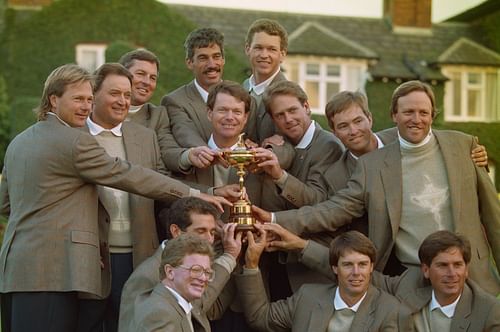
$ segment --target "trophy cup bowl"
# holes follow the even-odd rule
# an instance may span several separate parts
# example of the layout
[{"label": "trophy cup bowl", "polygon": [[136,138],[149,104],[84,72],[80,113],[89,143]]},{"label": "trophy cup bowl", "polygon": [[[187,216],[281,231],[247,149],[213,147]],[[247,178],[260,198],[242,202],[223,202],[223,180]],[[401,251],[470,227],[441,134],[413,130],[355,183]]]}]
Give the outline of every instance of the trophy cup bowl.
[{"label": "trophy cup bowl", "polygon": [[254,230],[255,219],[252,215],[251,208],[251,202],[247,199],[243,193],[244,181],[244,177],[247,173],[246,168],[250,165],[255,162],[255,151],[248,150],[243,142],[243,134],[241,134],[236,148],[231,151],[223,151],[223,158],[233,167],[237,170],[237,174],[239,177],[239,183],[241,195],[237,201],[233,203],[233,205],[230,209],[229,222],[237,223],[237,230],[239,231]]}]

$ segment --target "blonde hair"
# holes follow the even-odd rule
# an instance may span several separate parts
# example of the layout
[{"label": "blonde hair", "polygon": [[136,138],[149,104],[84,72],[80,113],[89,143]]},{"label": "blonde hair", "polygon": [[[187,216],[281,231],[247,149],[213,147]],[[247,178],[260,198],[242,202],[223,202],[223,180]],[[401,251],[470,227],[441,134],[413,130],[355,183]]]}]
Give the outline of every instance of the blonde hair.
[{"label": "blonde hair", "polygon": [[44,88],[39,106],[35,110],[38,121],[46,120],[47,113],[51,111],[52,106],[49,98],[53,95],[60,97],[65,93],[66,86],[77,83],[89,82],[93,85],[93,77],[86,69],[74,64],[67,64],[54,69],[48,76],[44,84]]}]

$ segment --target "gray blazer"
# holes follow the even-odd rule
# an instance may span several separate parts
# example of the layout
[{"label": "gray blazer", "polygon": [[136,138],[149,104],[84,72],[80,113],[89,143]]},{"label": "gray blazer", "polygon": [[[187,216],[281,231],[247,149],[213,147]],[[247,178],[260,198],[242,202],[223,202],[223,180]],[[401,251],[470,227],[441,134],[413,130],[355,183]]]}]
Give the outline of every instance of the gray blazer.
[{"label": "gray blazer", "polygon": [[[254,142],[261,143],[264,139],[273,135],[277,133],[277,130],[271,117],[266,110],[263,102],[258,103],[252,96],[252,110],[248,120],[247,127],[247,132],[249,136]],[[275,77],[270,84],[277,82],[287,80],[284,74],[280,71]],[[244,81],[242,85],[248,92],[250,89],[249,78]]]},{"label": "gray blazer", "polygon": [[130,118],[131,121],[142,125],[155,131],[160,149],[162,161],[169,171],[182,172],[179,167],[179,161],[181,154],[188,148],[183,148],[179,146],[172,133],[170,126],[170,120],[167,112],[164,106],[156,106],[150,103],[145,103],[141,109]]},{"label": "gray blazer", "polygon": [[[152,292],[147,297],[144,302],[136,304],[136,309],[133,316],[131,331],[140,332],[156,331],[171,332],[191,332],[191,328],[185,312],[179,304],[173,294],[161,283],[157,283]],[[206,316],[202,313],[197,305],[194,303],[191,313],[194,332],[210,332],[210,325]]]},{"label": "gray blazer", "polygon": [[[382,272],[390,254],[399,228],[402,199],[402,175],[399,142],[395,142],[363,156],[358,161],[356,171],[348,182],[348,186],[327,200],[312,207],[303,207],[297,211],[285,211],[276,213],[277,222],[297,234],[322,232],[336,229],[367,212],[369,220],[369,236],[381,254],[376,263],[376,269]],[[475,143],[473,137],[459,132],[449,131],[433,130],[444,158],[450,189],[452,212],[455,231],[468,235],[473,252],[470,268],[470,278],[478,283],[491,294],[498,294],[500,290],[500,283],[490,270],[489,255],[490,248],[496,263],[500,267],[500,205],[495,189],[484,168],[477,168],[472,161],[469,154]]]},{"label": "gray blazer", "polygon": [[[268,302],[264,289],[260,273],[253,274],[241,274],[236,276],[238,291],[243,302],[246,319],[252,327],[262,331],[305,331],[326,331],[328,324],[334,313],[333,301],[336,287],[332,285],[312,284],[307,284],[303,286],[289,298],[272,303]],[[399,302],[392,296],[370,285],[367,295],[360,305],[349,331],[398,331],[398,312]]]},{"label": "gray blazer", "polygon": [[189,187],[180,182],[164,176],[152,170],[133,165],[118,158],[109,157],[95,139],[83,131],[65,126],[54,115],[49,115],[47,120],[38,122],[21,133],[12,141],[7,150],[0,191],[0,212],[9,218],[0,254],[0,292],[57,291],[78,291],[106,297],[108,290],[103,287],[100,262],[100,250],[98,231],[98,197],[95,184],[107,186],[156,199],[166,200],[189,196]]},{"label": "gray blazer", "polygon": [[274,211],[280,211],[318,203],[327,199],[327,185],[323,178],[323,174],[330,165],[331,165],[341,156],[343,148],[338,139],[332,134],[322,129],[320,125],[316,123],[316,127],[310,144],[304,149],[295,149],[295,155],[291,165],[287,170],[288,177],[282,190],[271,180],[265,181],[265,186],[263,192],[263,202],[262,207],[267,210]]},{"label": "gray blazer", "polygon": [[[161,259],[162,248],[160,246],[155,253],[136,268],[123,287],[120,306],[119,329],[120,332],[135,332],[134,326],[132,321],[135,316],[136,310],[144,304],[148,299],[153,289],[158,283],[160,279],[159,270]],[[224,267],[218,263],[216,258],[213,265],[215,276],[214,280],[210,282],[201,299],[195,302],[200,312],[200,315],[206,316],[210,319],[219,319],[233,300],[233,291],[226,290],[230,275]]]},{"label": "gray blazer", "polygon": [[201,146],[205,146],[208,141],[213,130],[212,125],[208,119],[207,114],[207,107],[196,87],[193,81],[188,84],[180,87],[162,98],[161,105],[166,107],[170,119],[173,136],[180,146],[185,148]]}]

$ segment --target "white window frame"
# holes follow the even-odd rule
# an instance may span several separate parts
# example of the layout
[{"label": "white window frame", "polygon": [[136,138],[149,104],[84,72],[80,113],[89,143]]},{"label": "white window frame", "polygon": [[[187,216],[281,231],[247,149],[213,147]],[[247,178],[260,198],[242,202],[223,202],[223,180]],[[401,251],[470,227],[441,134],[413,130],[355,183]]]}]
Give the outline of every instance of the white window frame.
[{"label": "white window frame", "polygon": [[[444,116],[445,121],[454,122],[465,122],[469,121],[484,122],[496,122],[500,121],[500,118],[495,119],[495,111],[487,112],[486,107],[486,75],[489,73],[497,74],[498,86],[500,86],[500,69],[493,67],[452,66],[447,66],[442,68],[443,74],[451,79],[445,83],[445,90],[444,105],[445,109]],[[468,96],[468,90],[475,90],[480,92],[480,107],[476,116],[470,116],[467,114]],[[453,113],[454,109],[454,88],[451,80],[452,74],[460,74],[461,87],[460,100],[460,115],[456,115]],[[468,79],[468,74],[479,74],[481,81],[479,84],[469,84]]]},{"label": "white window frame", "polygon": [[[298,56],[288,55],[286,62],[282,66],[287,73],[291,72],[292,65],[298,65],[298,76],[295,81],[306,91],[306,81],[315,82],[319,82],[319,89],[318,94],[319,104],[317,108],[310,107],[313,114],[323,114],[327,103],[330,96],[327,96],[327,83],[338,83],[340,91],[344,90],[351,89],[348,82],[348,67],[358,67],[359,69],[361,78],[356,90],[364,91],[366,81],[368,64],[367,60],[352,59],[333,57],[303,56]],[[340,75],[337,77],[327,75],[327,65],[335,65],[340,67]],[[307,64],[319,64],[319,75],[308,75],[306,71]]]},{"label": "white window frame", "polygon": [[[105,63],[105,53],[107,46],[106,44],[77,44],[76,47],[76,63],[79,65],[92,72],[103,64]],[[95,52],[96,56],[95,58],[96,68],[87,68],[84,63],[84,52],[89,52]]]}]

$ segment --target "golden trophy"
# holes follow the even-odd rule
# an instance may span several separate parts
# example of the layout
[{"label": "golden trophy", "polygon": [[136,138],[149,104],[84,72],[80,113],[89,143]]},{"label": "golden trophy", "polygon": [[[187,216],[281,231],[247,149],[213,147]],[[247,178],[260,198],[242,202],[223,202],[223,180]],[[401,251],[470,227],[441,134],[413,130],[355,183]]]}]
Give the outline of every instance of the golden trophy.
[{"label": "golden trophy", "polygon": [[228,162],[230,166],[236,168],[239,179],[239,185],[241,193],[239,198],[230,209],[229,222],[237,223],[237,230],[241,231],[252,230],[254,229],[255,218],[252,216],[251,207],[251,202],[247,199],[243,190],[244,188],[244,177],[247,173],[246,168],[250,165],[255,162],[255,152],[246,148],[243,139],[244,133],[239,135],[239,136],[236,148],[231,151],[223,151],[223,158]]}]

